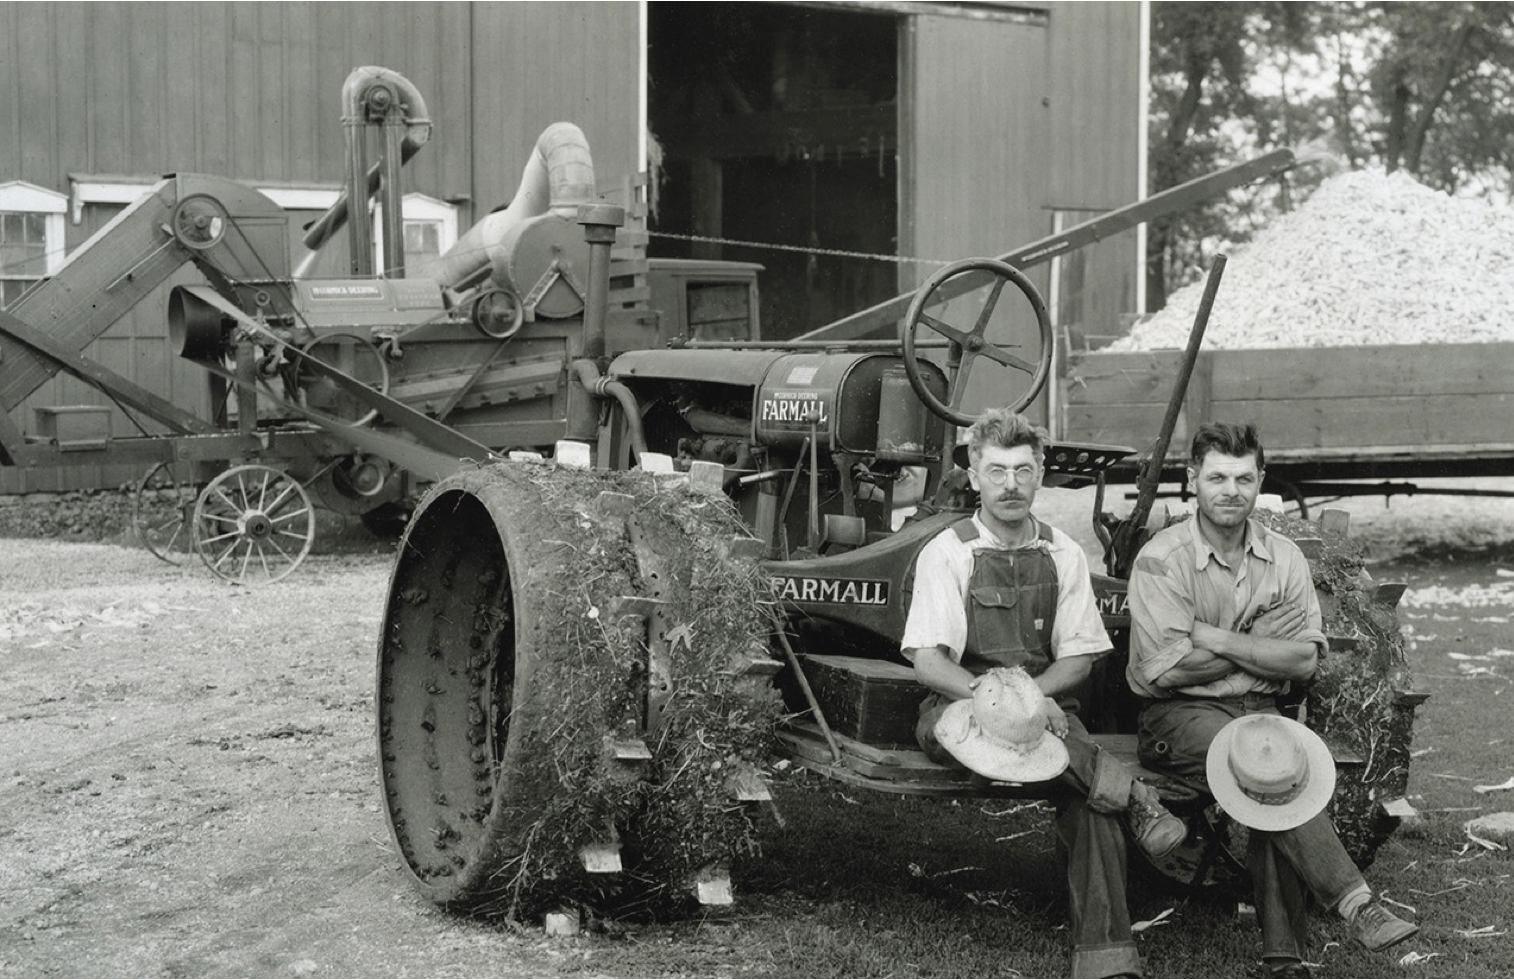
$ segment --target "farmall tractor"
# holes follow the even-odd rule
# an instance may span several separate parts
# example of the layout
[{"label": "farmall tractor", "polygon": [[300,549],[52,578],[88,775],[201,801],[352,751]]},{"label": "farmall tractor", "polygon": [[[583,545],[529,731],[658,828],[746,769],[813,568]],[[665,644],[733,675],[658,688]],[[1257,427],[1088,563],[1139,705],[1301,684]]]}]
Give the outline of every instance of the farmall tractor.
[{"label": "farmall tractor", "polygon": [[[914,297],[893,341],[693,341],[608,355],[592,282],[571,404],[581,409],[555,459],[529,454],[468,467],[438,482],[419,504],[398,549],[380,638],[376,701],[381,779],[395,844],[420,889],[443,906],[525,913],[556,901],[613,907],[628,890],[731,902],[731,869],[761,844],[756,814],[770,795],[764,778],[776,757],[853,787],[921,796],[1046,796],[1049,786],[996,784],[927,761],[912,742],[916,706],[924,693],[898,653],[916,556],[928,539],[976,506],[951,460],[971,372],[1001,370],[996,396],[1019,409],[1031,403],[1050,373],[1051,334],[1046,308],[1033,283],[1011,264],[989,259],[958,262],[932,277]],[[1297,694],[1295,709],[1332,747],[1341,772],[1333,813],[1352,855],[1365,866],[1403,815],[1414,705],[1394,606],[1404,587],[1372,583],[1336,511],[1321,524],[1271,517],[1311,554],[1331,644],[1316,681]],[[1112,574],[1094,576],[1101,609],[1116,644],[1083,697],[1085,720],[1101,742],[1134,764],[1134,703],[1122,680],[1129,625],[1122,577],[1140,544],[1186,378],[1178,378],[1168,423],[1148,461],[1135,511],[1122,521],[1101,513],[1105,472],[1134,451],[1100,446],[1054,444],[1045,458],[1048,485],[1099,485],[1093,517]],[[1192,828],[1188,841],[1156,870],[1185,885],[1205,886],[1238,876],[1245,835],[1196,787],[1148,774]],[[607,252],[617,214],[592,205],[579,212],[593,250]],[[906,494],[922,506],[898,527],[893,512]],[[1035,338],[1012,348],[995,337]]]}]

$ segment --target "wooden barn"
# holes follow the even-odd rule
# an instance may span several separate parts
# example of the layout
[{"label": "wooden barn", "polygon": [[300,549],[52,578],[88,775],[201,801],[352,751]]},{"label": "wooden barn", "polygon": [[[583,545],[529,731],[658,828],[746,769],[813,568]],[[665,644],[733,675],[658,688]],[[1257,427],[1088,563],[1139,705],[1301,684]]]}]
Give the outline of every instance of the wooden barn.
[{"label": "wooden barn", "polygon": [[[650,202],[650,254],[759,261],[764,336],[792,337],[919,285],[942,261],[1003,252],[1141,196],[1144,186],[1144,3],[839,2],[683,4],[641,3],[0,3],[0,134],[0,305],[9,304],[166,172],[214,173],[256,186],[286,210],[296,255],[303,228],[337,197],[343,170],[341,85],[353,67],[380,64],[404,75],[423,93],[433,125],[431,141],[408,167],[404,224],[407,265],[420,266],[515,192],[523,165],[541,130],[559,119],[575,122],[589,137],[600,191],[614,196],[639,179]],[[1111,334],[1120,316],[1139,307],[1140,261],[1136,233],[1130,231],[1035,270],[1060,326]],[[149,298],[84,353],[191,411],[204,409],[204,373],[171,355],[163,302]],[[120,486],[139,474],[112,466],[27,470],[0,467],[0,493]],[[78,381],[59,377],[10,414],[32,432],[36,407],[99,404],[104,398]],[[114,432],[136,433],[125,413],[113,413]],[[187,269],[161,290],[199,278]]]}]

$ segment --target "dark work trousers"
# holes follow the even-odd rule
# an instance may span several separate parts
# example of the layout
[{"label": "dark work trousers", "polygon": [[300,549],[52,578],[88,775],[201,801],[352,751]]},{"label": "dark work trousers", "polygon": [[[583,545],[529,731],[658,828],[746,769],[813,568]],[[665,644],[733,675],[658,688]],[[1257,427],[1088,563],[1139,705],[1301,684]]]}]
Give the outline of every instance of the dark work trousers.
[{"label": "dark work trousers", "polygon": [[[1323,812],[1290,831],[1270,832],[1249,829],[1247,863],[1252,879],[1265,956],[1302,960],[1307,943],[1307,895],[1310,891],[1321,905],[1332,910],[1351,892],[1364,885],[1364,878],[1343,847],[1327,815]],[[1208,747],[1223,726],[1242,715],[1261,713],[1279,714],[1274,695],[1250,695],[1236,698],[1147,700],[1139,716],[1138,755],[1147,768],[1167,771],[1204,785]]]},{"label": "dark work trousers", "polygon": [[[1065,741],[1069,756],[1069,767],[1053,781],[1067,790],[1053,794],[1057,807],[1057,829],[1067,868],[1072,944],[1071,977],[1098,978],[1140,974],[1140,959],[1132,935],[1126,895],[1127,855],[1120,814],[1128,808],[1131,779],[1129,769],[1098,748],[1075,713],[1078,702],[1070,700],[1062,702],[1070,726]],[[929,758],[942,764],[961,767],[934,738],[934,724],[952,700],[933,693],[922,703],[916,736]]]}]

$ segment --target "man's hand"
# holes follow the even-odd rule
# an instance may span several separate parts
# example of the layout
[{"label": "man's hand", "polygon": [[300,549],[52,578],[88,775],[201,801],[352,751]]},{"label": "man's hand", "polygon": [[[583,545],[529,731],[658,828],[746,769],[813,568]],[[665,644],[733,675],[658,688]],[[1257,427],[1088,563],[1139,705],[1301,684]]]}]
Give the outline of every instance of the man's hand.
[{"label": "man's hand", "polygon": [[1068,733],[1069,727],[1067,716],[1059,704],[1052,698],[1046,696],[1045,700],[1047,719],[1047,729],[1058,738],[1065,739]]},{"label": "man's hand", "polygon": [[1283,603],[1256,616],[1247,630],[1253,636],[1283,639],[1295,639],[1307,626],[1307,615],[1303,609],[1291,603]]}]

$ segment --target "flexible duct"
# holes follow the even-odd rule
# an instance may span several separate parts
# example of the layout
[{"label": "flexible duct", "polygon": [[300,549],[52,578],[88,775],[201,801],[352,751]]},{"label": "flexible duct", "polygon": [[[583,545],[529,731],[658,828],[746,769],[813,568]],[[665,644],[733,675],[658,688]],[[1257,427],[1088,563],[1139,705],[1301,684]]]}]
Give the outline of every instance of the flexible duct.
[{"label": "flexible duct", "polygon": [[508,229],[523,220],[550,212],[572,220],[579,205],[592,202],[596,189],[593,165],[588,142],[578,126],[558,121],[543,131],[525,165],[518,190],[508,207],[488,215],[478,222],[441,257],[433,277],[446,289],[457,286],[491,263],[492,254]]},{"label": "flexible duct", "polygon": [[599,398],[612,397],[620,404],[624,414],[634,458],[639,458],[640,454],[648,451],[643,425],[640,406],[633,392],[623,383],[603,377],[593,361],[586,359],[576,359],[571,365],[575,375],[586,391]]},{"label": "flexible duct", "polygon": [[[380,66],[366,66],[353,69],[344,83],[342,91],[343,126],[360,129],[367,123],[364,104],[373,85],[384,84],[399,92],[405,115],[406,128],[401,143],[401,165],[407,162],[429,139],[432,125],[424,99],[415,85],[395,71]],[[346,187],[331,208],[307,230],[303,243],[313,252],[328,240],[347,220],[351,208]],[[381,166],[376,164],[367,171],[367,196],[371,197],[379,188]],[[313,254],[303,259],[298,275],[304,272],[313,258]],[[360,138],[360,134],[349,134],[349,139]]]}]

